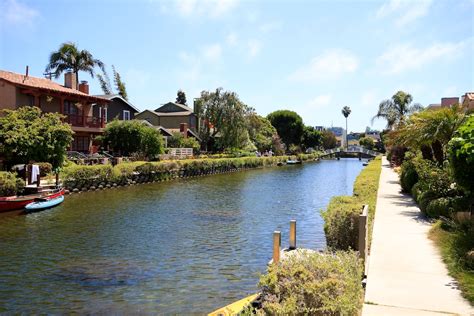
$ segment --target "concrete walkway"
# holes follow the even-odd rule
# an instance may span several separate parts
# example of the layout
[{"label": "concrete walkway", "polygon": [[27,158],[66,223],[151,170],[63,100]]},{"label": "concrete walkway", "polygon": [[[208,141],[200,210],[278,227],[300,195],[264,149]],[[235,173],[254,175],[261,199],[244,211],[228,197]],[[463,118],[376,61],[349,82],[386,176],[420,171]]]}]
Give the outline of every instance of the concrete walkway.
[{"label": "concrete walkway", "polygon": [[428,232],[431,226],[423,217],[411,197],[400,193],[400,187],[397,174],[389,168],[388,161],[383,157],[379,189],[378,193],[371,254],[369,259],[368,276],[363,315],[444,315],[474,315],[474,310],[467,301],[462,298],[454,279],[450,277],[434,244],[428,238]]}]

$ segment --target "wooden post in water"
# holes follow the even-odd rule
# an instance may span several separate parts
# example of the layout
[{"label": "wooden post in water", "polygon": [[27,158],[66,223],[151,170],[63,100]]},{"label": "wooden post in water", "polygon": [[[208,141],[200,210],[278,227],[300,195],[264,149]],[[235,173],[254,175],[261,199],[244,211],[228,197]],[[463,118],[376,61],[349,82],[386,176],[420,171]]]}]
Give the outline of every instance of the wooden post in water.
[{"label": "wooden post in water", "polygon": [[296,220],[290,220],[290,234],[289,245],[289,249],[292,250],[296,249]]},{"label": "wooden post in water", "polygon": [[37,187],[40,187],[41,177],[39,173],[37,176]]},{"label": "wooden post in water", "polygon": [[59,172],[56,173],[56,178],[55,183],[56,181],[56,186],[60,185],[59,184]]},{"label": "wooden post in water", "polygon": [[281,232],[279,231],[274,231],[273,236],[273,263],[277,264],[279,262],[280,256],[281,235]]}]

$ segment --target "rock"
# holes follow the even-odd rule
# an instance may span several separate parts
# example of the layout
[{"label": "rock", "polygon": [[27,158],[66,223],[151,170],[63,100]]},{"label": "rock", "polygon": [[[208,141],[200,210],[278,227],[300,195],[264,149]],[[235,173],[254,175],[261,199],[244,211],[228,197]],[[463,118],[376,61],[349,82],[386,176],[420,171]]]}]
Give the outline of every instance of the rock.
[{"label": "rock", "polygon": [[104,187],[101,183],[98,188],[98,189],[102,190]]},{"label": "rock", "polygon": [[75,193],[79,192],[79,189],[78,188],[75,188],[71,191]]},{"label": "rock", "polygon": [[96,190],[96,187],[95,186],[91,186],[90,189],[92,191]]},{"label": "rock", "polygon": [[83,187],[82,190],[84,192],[86,192],[88,190],[87,187]]}]

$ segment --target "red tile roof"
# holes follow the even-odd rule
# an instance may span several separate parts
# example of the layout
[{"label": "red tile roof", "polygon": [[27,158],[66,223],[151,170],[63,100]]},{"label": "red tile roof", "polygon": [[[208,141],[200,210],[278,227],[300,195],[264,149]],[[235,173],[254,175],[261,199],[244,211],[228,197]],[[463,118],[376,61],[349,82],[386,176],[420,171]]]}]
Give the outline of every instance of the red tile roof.
[{"label": "red tile roof", "polygon": [[104,101],[108,102],[109,100],[104,98],[96,97],[86,94],[78,90],[65,87],[51,80],[43,78],[32,77],[32,76],[25,77],[25,75],[11,72],[7,71],[0,70],[0,80],[3,80],[20,87],[37,89],[49,91],[54,92],[64,93],[84,98],[85,97],[90,101]]}]

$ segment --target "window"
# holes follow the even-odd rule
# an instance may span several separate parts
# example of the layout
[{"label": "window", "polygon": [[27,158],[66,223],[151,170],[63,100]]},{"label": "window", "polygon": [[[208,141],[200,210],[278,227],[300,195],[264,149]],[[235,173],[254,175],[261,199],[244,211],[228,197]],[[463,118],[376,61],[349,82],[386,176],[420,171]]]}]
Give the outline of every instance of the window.
[{"label": "window", "polygon": [[73,115],[79,115],[79,110],[78,108],[73,102],[65,100],[64,103],[64,114]]},{"label": "window", "polygon": [[88,152],[89,150],[89,148],[90,140],[88,136],[74,136],[74,139],[72,145],[72,151],[84,152]]},{"label": "window", "polygon": [[123,120],[130,120],[130,111],[124,110],[123,111]]},{"label": "window", "polygon": [[104,108],[104,118],[103,118],[105,123],[107,123],[107,115],[108,117],[107,112],[107,108]]}]

